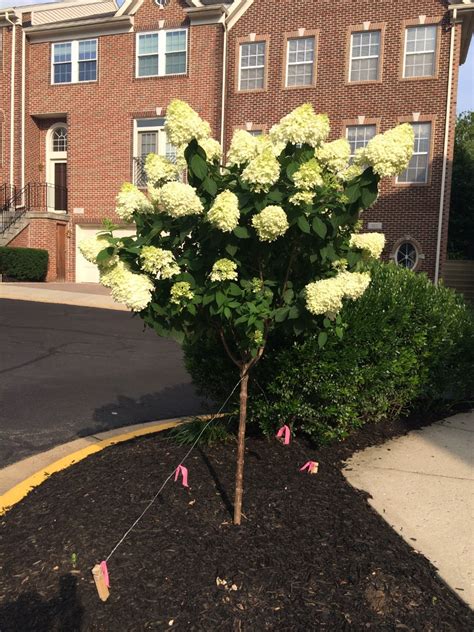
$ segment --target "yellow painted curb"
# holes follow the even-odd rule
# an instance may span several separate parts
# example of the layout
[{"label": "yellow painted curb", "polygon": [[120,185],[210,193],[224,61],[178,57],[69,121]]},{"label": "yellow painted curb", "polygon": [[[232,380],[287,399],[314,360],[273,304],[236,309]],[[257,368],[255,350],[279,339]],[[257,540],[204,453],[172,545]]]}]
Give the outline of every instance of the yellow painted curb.
[{"label": "yellow painted curb", "polygon": [[38,486],[44,482],[50,475],[65,469],[91,455],[113,445],[149,434],[156,433],[175,427],[183,422],[178,420],[170,422],[158,424],[119,435],[110,438],[91,445],[76,451],[67,456],[60,459],[43,468],[16,485],[5,493],[0,496],[0,516],[4,514],[14,505],[24,498],[33,488]]}]

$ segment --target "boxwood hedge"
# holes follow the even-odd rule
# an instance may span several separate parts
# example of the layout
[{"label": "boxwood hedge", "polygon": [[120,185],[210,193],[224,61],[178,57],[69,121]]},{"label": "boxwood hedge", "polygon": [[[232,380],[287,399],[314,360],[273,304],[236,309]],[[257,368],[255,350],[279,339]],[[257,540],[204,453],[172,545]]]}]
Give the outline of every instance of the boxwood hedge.
[{"label": "boxwood hedge", "polygon": [[0,274],[8,279],[12,279],[20,281],[42,281],[46,278],[48,263],[48,251],[41,249],[5,247],[0,247]]}]

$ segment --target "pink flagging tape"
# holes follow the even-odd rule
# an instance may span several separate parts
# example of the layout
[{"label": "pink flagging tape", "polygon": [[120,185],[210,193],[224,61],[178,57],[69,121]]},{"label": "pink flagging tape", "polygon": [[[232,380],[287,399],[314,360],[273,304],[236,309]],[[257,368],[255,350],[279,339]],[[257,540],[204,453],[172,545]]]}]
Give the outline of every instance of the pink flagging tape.
[{"label": "pink flagging tape", "polygon": [[188,482],[188,470],[185,466],[181,465],[180,465],[176,468],[174,481],[176,482],[178,480],[180,473],[182,477],[182,485],[185,487],[189,487]]},{"label": "pink flagging tape", "polygon": [[289,426],[285,424],[278,431],[276,437],[278,438],[282,438],[283,436],[284,440],[283,441],[284,445],[288,445],[290,443],[291,433]]},{"label": "pink flagging tape", "polygon": [[105,583],[108,588],[110,588],[109,574],[108,571],[107,563],[106,561],[102,561],[99,565],[102,571]]},{"label": "pink flagging tape", "polygon": [[308,471],[308,473],[312,474],[316,474],[318,471],[319,465],[317,462],[313,461],[309,461],[299,469],[301,470],[299,471]]}]

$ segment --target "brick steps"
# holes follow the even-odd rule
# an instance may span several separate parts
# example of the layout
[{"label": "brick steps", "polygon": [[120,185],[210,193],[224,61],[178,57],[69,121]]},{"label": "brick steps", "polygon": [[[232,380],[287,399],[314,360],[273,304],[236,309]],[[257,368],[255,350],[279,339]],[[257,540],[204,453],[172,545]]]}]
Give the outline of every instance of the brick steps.
[{"label": "brick steps", "polygon": [[0,247],[7,246],[29,223],[29,219],[23,216],[11,225],[7,230],[0,234]]}]

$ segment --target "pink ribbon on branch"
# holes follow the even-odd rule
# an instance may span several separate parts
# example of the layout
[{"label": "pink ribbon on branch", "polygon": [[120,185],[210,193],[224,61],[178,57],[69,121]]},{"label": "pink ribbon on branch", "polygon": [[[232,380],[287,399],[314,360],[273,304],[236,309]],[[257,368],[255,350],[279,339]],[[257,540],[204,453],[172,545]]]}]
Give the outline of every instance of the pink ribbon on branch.
[{"label": "pink ribbon on branch", "polygon": [[180,473],[182,477],[182,485],[185,487],[189,487],[188,482],[188,469],[184,466],[183,465],[179,465],[176,469],[174,481],[176,482],[178,480]]},{"label": "pink ribbon on branch", "polygon": [[99,565],[103,575],[105,583],[108,589],[110,586],[109,575],[108,571],[107,562],[106,561],[102,561]]},{"label": "pink ribbon on branch", "polygon": [[299,471],[306,471],[311,474],[316,474],[318,471],[319,464],[317,462],[313,461],[309,461],[299,469],[301,470]]},{"label": "pink ribbon on branch", "polygon": [[283,444],[285,445],[289,445],[291,436],[291,432],[289,426],[285,424],[278,431],[276,437],[279,439],[283,438]]}]

